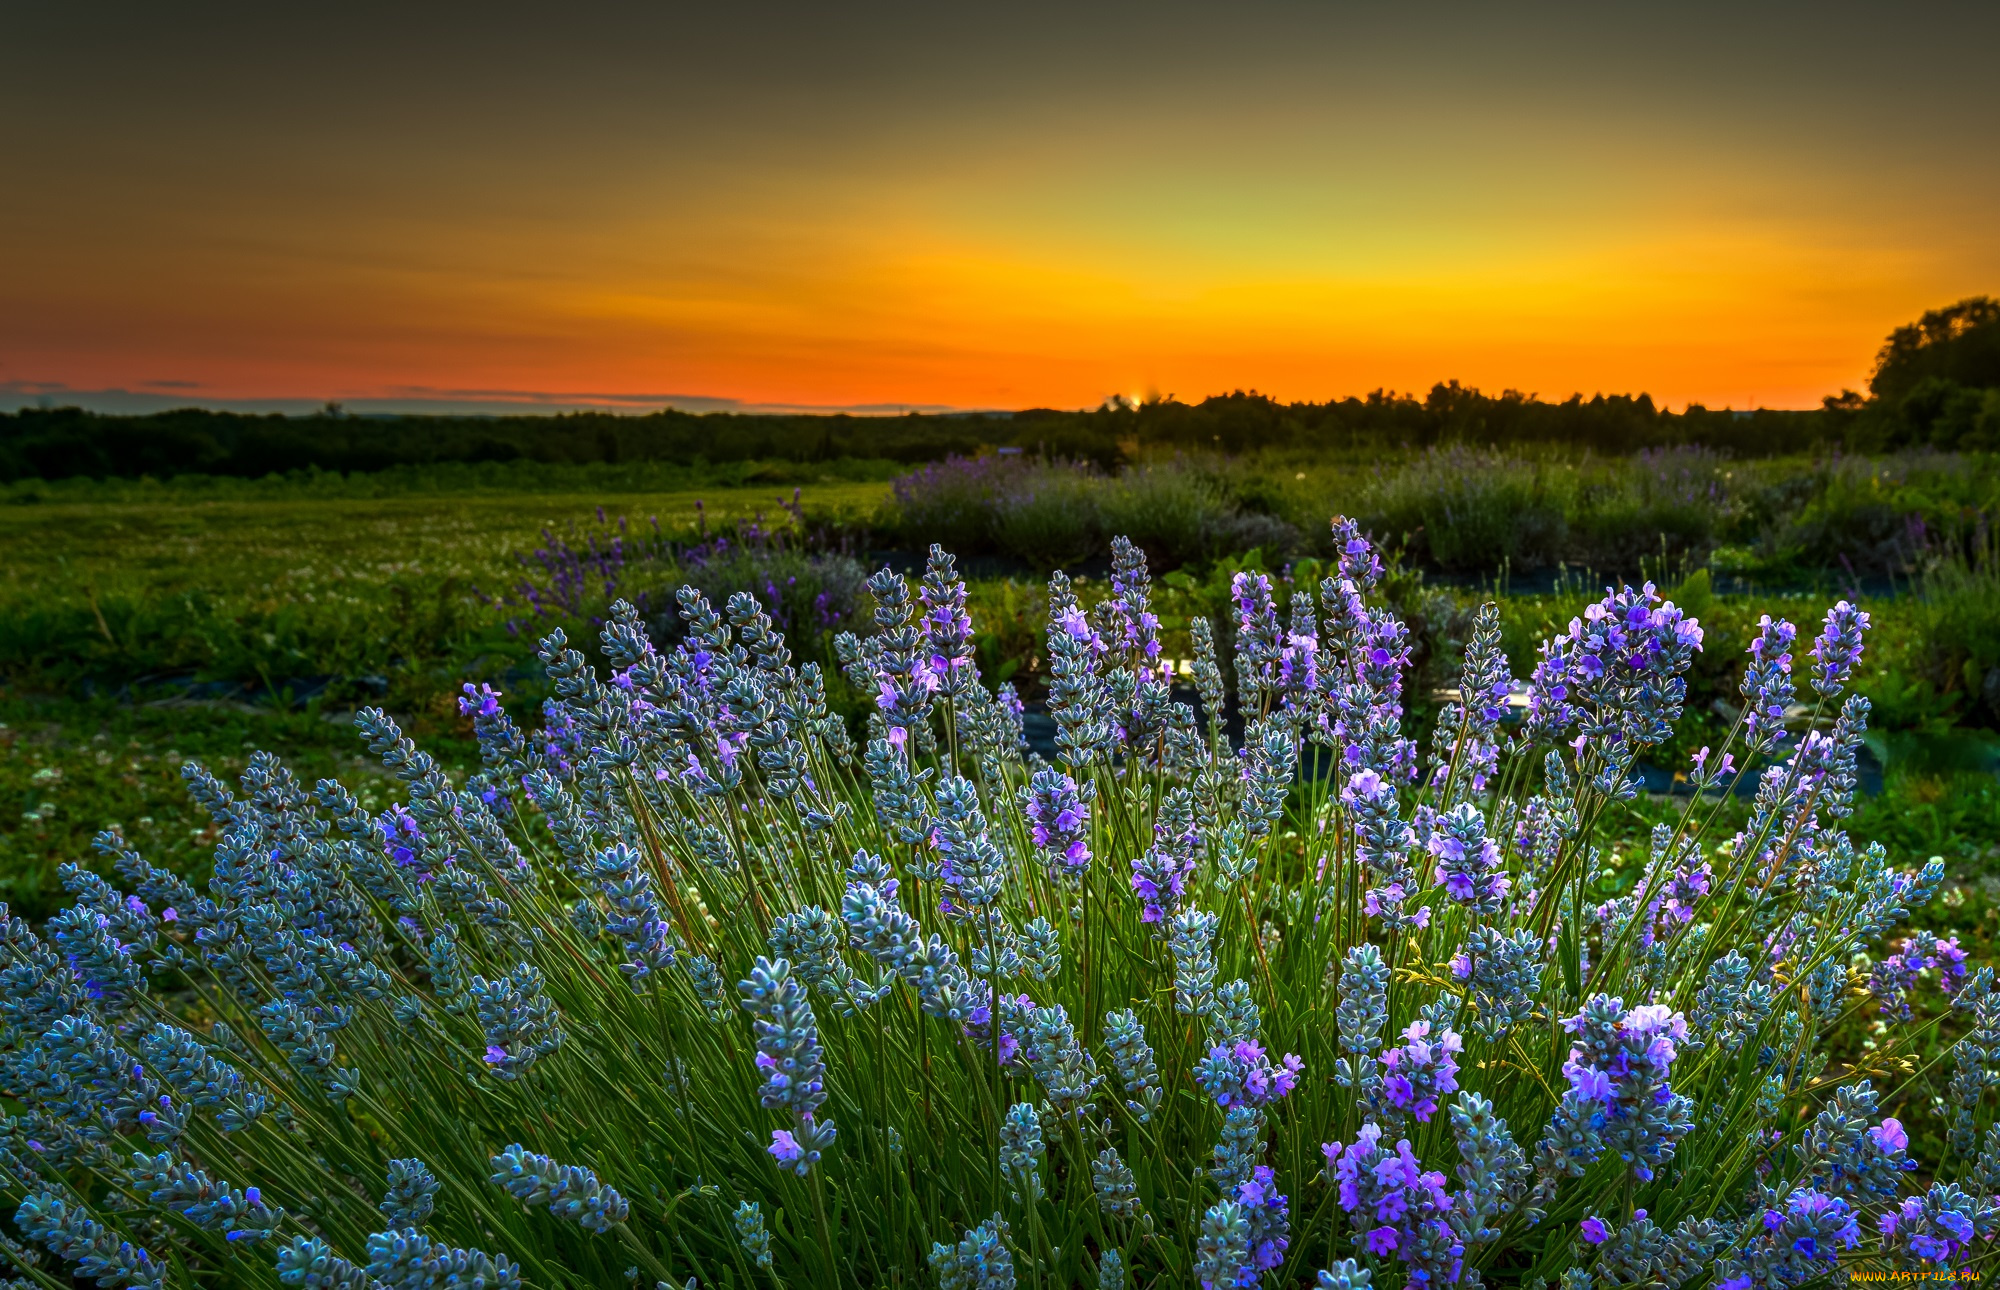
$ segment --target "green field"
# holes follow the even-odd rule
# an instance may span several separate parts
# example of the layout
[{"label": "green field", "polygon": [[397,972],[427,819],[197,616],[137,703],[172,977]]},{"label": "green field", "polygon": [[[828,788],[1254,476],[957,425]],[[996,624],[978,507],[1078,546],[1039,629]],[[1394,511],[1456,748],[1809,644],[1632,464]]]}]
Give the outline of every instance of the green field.
[{"label": "green field", "polygon": [[[379,701],[460,768],[477,759],[453,700],[464,679],[493,680],[530,721],[540,690],[532,665],[532,638],[552,624],[587,642],[591,609],[508,632],[509,610],[484,603],[519,579],[543,532],[612,535],[619,517],[693,537],[698,507],[715,529],[759,515],[770,527],[786,522],[790,489],[767,484],[559,493],[487,489],[367,494],[367,479],[211,486],[67,485],[34,504],[0,505],[0,547],[12,576],[0,593],[0,740],[0,897],[36,915],[53,908],[56,864],[87,856],[89,838],[106,823],[121,822],[156,862],[199,871],[211,835],[183,796],[177,771],[183,757],[200,757],[225,774],[261,746],[294,758],[302,775],[376,775],[346,721],[356,706]],[[1946,596],[1869,599],[1877,624],[1862,687],[1875,702],[1888,791],[1864,806],[1855,832],[1888,840],[1902,853],[1951,854],[1981,878],[2000,840],[1990,733],[1965,723],[1976,682],[1953,684],[1941,673],[1973,665],[1934,658],[1941,638],[1982,635],[1995,612],[1991,573]],[[1808,636],[1828,591],[1714,595],[1706,570],[1673,569],[1674,592],[1709,628],[1676,756],[1720,735],[1744,645],[1762,612],[1789,615]],[[973,606],[987,676],[1011,676],[1034,696],[1045,607],[1039,577],[1026,573],[974,581]],[[1419,637],[1419,670],[1429,686],[1447,685],[1469,610],[1495,587],[1446,586],[1407,568],[1390,582],[1391,597]],[[888,483],[831,478],[799,485],[808,518],[839,522],[871,542],[912,548],[924,535],[898,530]],[[1241,566],[1283,565],[1255,551],[1188,565],[1162,579],[1159,603],[1170,648],[1181,649],[1189,616],[1228,614],[1228,575]],[[1520,677],[1532,668],[1535,645],[1595,596],[1594,582],[1574,574],[1560,590],[1501,596],[1507,648]],[[680,576],[670,562],[633,566],[621,593],[670,590]],[[1271,469],[1273,487],[1299,494],[1298,472]],[[1318,566],[1308,557],[1291,570],[1300,586],[1314,582]],[[1427,698],[1419,695],[1412,725],[1428,720]]]}]

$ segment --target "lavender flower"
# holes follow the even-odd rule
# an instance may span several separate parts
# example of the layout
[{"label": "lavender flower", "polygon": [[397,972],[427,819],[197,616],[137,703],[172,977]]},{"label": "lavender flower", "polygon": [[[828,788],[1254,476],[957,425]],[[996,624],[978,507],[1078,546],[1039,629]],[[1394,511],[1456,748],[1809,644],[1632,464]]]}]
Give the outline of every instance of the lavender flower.
[{"label": "lavender flower", "polygon": [[1427,848],[1437,862],[1439,877],[1449,898],[1473,911],[1491,914],[1500,910],[1512,883],[1504,871],[1498,843],[1486,835],[1485,818],[1471,803],[1463,803],[1437,817]]},{"label": "lavender flower", "polygon": [[1909,1138],[1899,1120],[1892,1117],[1870,1125],[1877,1112],[1877,1099],[1869,1080],[1858,1084],[1839,1087],[1802,1136],[1798,1148],[1806,1183],[1830,1195],[1859,1196],[1862,1200],[1895,1196],[1900,1189],[1902,1173],[1918,1166],[1908,1155]]},{"label": "lavender flower", "polygon": [[1071,776],[1049,766],[1035,770],[1025,797],[1025,809],[1033,840],[1052,878],[1074,886],[1087,872],[1092,858],[1088,843],[1090,827],[1090,800]]},{"label": "lavender flower", "polygon": [[1352,1144],[1328,1144],[1323,1148],[1336,1184],[1338,1203],[1347,1216],[1358,1246],[1374,1259],[1393,1255],[1408,1271],[1413,1283],[1441,1284],[1458,1281],[1462,1270],[1464,1246],[1451,1223],[1455,1205],[1441,1173],[1424,1170],[1404,1139],[1392,1151],[1381,1146],[1382,1130],[1373,1122],[1365,1123]]},{"label": "lavender flower", "polygon": [[1195,1067],[1194,1078],[1222,1109],[1242,1105],[1260,1107],[1284,1098],[1293,1091],[1303,1067],[1302,1058],[1288,1053],[1280,1064],[1274,1064],[1260,1042],[1246,1038],[1231,1044],[1217,1044]]},{"label": "lavender flower", "polygon": [[1797,1188],[1786,1197],[1781,1208],[1767,1207],[1752,1225],[1747,1243],[1724,1261],[1719,1271],[1725,1274],[1719,1283],[1721,1290],[1745,1290],[1802,1285],[1822,1277],[1838,1266],[1840,1251],[1855,1248],[1859,1242],[1859,1223],[1847,1202],[1806,1188]]},{"label": "lavender flower", "polygon": [[630,1207],[617,1191],[600,1183],[595,1173],[586,1167],[560,1165],[547,1156],[529,1152],[519,1144],[513,1144],[491,1158],[491,1181],[530,1208],[546,1207],[552,1215],[598,1235],[625,1221]]},{"label": "lavender flower", "polygon": [[227,1241],[254,1244],[273,1237],[284,1212],[267,1204],[254,1185],[238,1191],[226,1182],[215,1182],[207,1173],[166,1153],[151,1157],[136,1152],[131,1173],[135,1182],[149,1189],[149,1201],[181,1216],[197,1227],[222,1233]]},{"label": "lavender flower", "polygon": [[330,1246],[316,1237],[299,1236],[277,1247],[275,1254],[277,1278],[282,1285],[305,1287],[309,1290],[368,1290],[373,1283],[363,1269],[335,1254]]},{"label": "lavender flower", "polygon": [[522,1284],[518,1267],[502,1256],[490,1256],[476,1249],[458,1249],[436,1241],[413,1229],[372,1233],[368,1239],[367,1277],[390,1290],[425,1290],[438,1285],[480,1286],[490,1290],[520,1290]]},{"label": "lavender flower", "polygon": [[87,1215],[80,1207],[51,1192],[39,1191],[26,1196],[14,1215],[15,1224],[28,1239],[43,1246],[65,1262],[76,1264],[76,1275],[108,1287],[131,1287],[135,1290],[160,1290],[165,1285],[166,1267],[144,1249],[123,1240]]},{"label": "lavender flower", "polygon": [[1746,744],[1752,753],[1763,753],[1781,745],[1785,737],[1785,713],[1794,696],[1791,649],[1797,631],[1788,621],[1772,619],[1767,613],[1760,620],[1758,633],[1749,647],[1750,658],[1740,688],[1745,703],[1744,726]]},{"label": "lavender flower", "polygon": [[1195,865],[1199,837],[1194,821],[1192,796],[1185,789],[1175,788],[1168,791],[1155,822],[1153,847],[1144,855],[1132,861],[1132,887],[1143,903],[1142,921],[1155,925],[1155,936],[1164,936],[1170,928]]},{"label": "lavender flower", "polygon": [[1279,663],[1284,643],[1269,577],[1261,572],[1238,572],[1232,576],[1232,597],[1236,611],[1235,664],[1239,710],[1247,717],[1263,714],[1284,695],[1279,676]]},{"label": "lavender flower", "polygon": [[378,1209],[394,1228],[418,1228],[428,1220],[435,1207],[435,1196],[441,1185],[422,1160],[411,1158],[389,1160],[387,1168],[388,1190]]},{"label": "lavender flower", "polygon": [[1394,788],[1378,771],[1367,769],[1353,772],[1339,798],[1353,818],[1356,854],[1372,881],[1364,895],[1363,910],[1372,918],[1380,919],[1385,930],[1392,932],[1405,927],[1427,928],[1431,919],[1428,906],[1406,914],[1403,903],[1415,892],[1416,878],[1409,862],[1410,832],[1408,824],[1400,816]]},{"label": "lavender flower", "polygon": [[929,1255],[929,1264],[939,1277],[940,1290],[1014,1290],[1016,1283],[1012,1255],[1005,1242],[1009,1227],[996,1213],[992,1218],[969,1230],[957,1244],[934,1243]]},{"label": "lavender flower", "polygon": [[1545,944],[1526,928],[1507,933],[1487,928],[1472,928],[1466,943],[1449,962],[1450,974],[1467,987],[1466,1001],[1471,1018],[1471,1029],[1490,1043],[1533,1015],[1545,965]]},{"label": "lavender flower", "polygon": [[1247,1284],[1240,1279],[1242,1270],[1249,1260],[1250,1223],[1242,1205],[1226,1199],[1209,1208],[1203,1217],[1196,1247],[1195,1277],[1203,1290],[1215,1290]]},{"label": "lavender flower", "polygon": [[1258,1165],[1252,1171],[1250,1177],[1237,1185],[1233,1199],[1241,1206],[1248,1223],[1245,1264],[1238,1272],[1237,1285],[1257,1284],[1259,1274],[1279,1268],[1289,1247],[1289,1198],[1278,1190],[1274,1171],[1270,1166]]},{"label": "lavender flower", "polygon": [[1184,910],[1174,916],[1172,936],[1168,946],[1175,965],[1175,997],[1177,1010],[1185,1015],[1206,1016],[1213,1010],[1216,967],[1212,945],[1220,921],[1213,913],[1197,910]]},{"label": "lavender flower", "polygon": [[1318,1271],[1316,1281],[1317,1290],[1372,1290],[1372,1272],[1349,1259],[1335,1261],[1329,1268]]},{"label": "lavender flower", "polygon": [[544,979],[540,970],[525,962],[519,964],[505,977],[489,981],[481,975],[473,977],[467,989],[487,1043],[484,1060],[490,1073],[507,1082],[521,1078],[537,1062],[559,1049],[566,1039],[558,1009],[544,992]]},{"label": "lavender flower", "polygon": [[1081,1049],[1065,1009],[1060,1004],[1034,1009],[1030,1015],[1024,1046],[1024,1056],[1052,1106],[1060,1116],[1081,1117],[1102,1077],[1089,1053]]},{"label": "lavender flower", "polygon": [[[1952,1108],[1949,1141],[1953,1152],[1969,1159],[1978,1148],[1977,1112],[1987,1087],[2000,1087],[2000,991],[1995,990],[1993,969],[1981,968],[1953,998],[1955,1010],[1970,1014],[1971,1028],[1952,1046],[1953,1073],[1947,1087],[1946,1102]],[[2000,1193],[2000,1144],[1989,1133],[1994,1193]]]},{"label": "lavender flower", "polygon": [[1364,1100],[1380,1085],[1381,1077],[1375,1062],[1369,1059],[1381,1048],[1381,1033],[1387,1021],[1386,988],[1390,975],[1378,948],[1365,942],[1349,949],[1340,977],[1336,1022],[1342,1051],[1348,1055],[1337,1060],[1335,1077],[1340,1086],[1353,1088]]},{"label": "lavender flower", "polygon": [[1111,1055],[1113,1066],[1127,1095],[1127,1106],[1141,1123],[1148,1122],[1161,1103],[1163,1094],[1153,1052],[1147,1041],[1144,1028],[1132,1010],[1116,1010],[1107,1014],[1105,1020],[1105,1044]]},{"label": "lavender flower", "polygon": [[738,982],[743,1006],[755,1019],[758,1054],[755,1065],[765,1074],[759,1100],[768,1109],[788,1111],[797,1121],[792,1129],[773,1130],[769,1152],[778,1163],[804,1178],[836,1135],[834,1122],[814,1118],[825,1101],[824,1070],[816,1022],[804,987],[791,976],[789,964],[783,958],[774,962],[759,955],[748,979]]},{"label": "lavender flower", "polygon": [[1109,751],[1111,732],[1111,702],[1097,668],[1106,646],[1078,605],[1067,577],[1059,572],[1051,577],[1047,643],[1049,662],[1049,713],[1059,726],[1056,740],[1059,760],[1077,774],[1096,757]]},{"label": "lavender flower", "polygon": [[872,657],[872,678],[878,712],[887,726],[889,742],[900,750],[905,749],[912,734],[926,727],[940,681],[924,651],[920,625],[912,621],[912,606],[907,581],[886,567],[868,579],[868,588],[877,601],[874,617],[877,628]]},{"label": "lavender flower", "polygon": [[934,543],[929,550],[926,573],[919,594],[923,609],[921,621],[928,675],[935,679],[935,692],[948,699],[960,697],[979,683],[973,659],[971,621],[966,612],[966,586],[957,574],[954,558]]},{"label": "lavender flower", "polygon": [[1495,1116],[1492,1102],[1471,1091],[1462,1091],[1449,1110],[1452,1133],[1462,1161],[1455,1170],[1461,1186],[1457,1205],[1467,1221],[1459,1228],[1468,1244],[1489,1244],[1502,1234],[1495,1224],[1513,1212],[1525,1197],[1530,1170],[1526,1157],[1514,1140],[1506,1121]]},{"label": "lavender flower", "polygon": [[1635,1180],[1650,1181],[1656,1165],[1672,1158],[1676,1142],[1692,1129],[1689,1098],[1673,1093],[1668,1082],[1676,1052],[1675,1041],[1687,1038],[1686,1020],[1662,1005],[1645,1005],[1626,1011],[1621,1000],[1598,994],[1576,1015],[1562,1021],[1563,1028],[1576,1037],[1563,1070],[1574,1099],[1602,1109],[1604,1140],[1626,1161]]},{"label": "lavender flower", "polygon": [[771,1248],[771,1234],[766,1226],[760,1205],[753,1201],[746,1201],[738,1204],[732,1216],[741,1247],[757,1267],[768,1270],[774,1265]]},{"label": "lavender flower", "polygon": [[1445,1028],[1433,1041],[1431,1023],[1418,1019],[1403,1031],[1404,1045],[1385,1052],[1379,1059],[1387,1071],[1382,1082],[1382,1095],[1391,1107],[1414,1115],[1419,1123],[1428,1123],[1438,1107],[1440,1096],[1458,1090],[1456,1055],[1464,1050],[1460,1035]]},{"label": "lavender flower", "polygon": [[1045,1149],[1039,1116],[1033,1103],[1016,1103],[1007,1110],[1000,1127],[999,1161],[1002,1177],[1019,1189],[1012,1195],[1015,1201],[1022,1202],[1024,1191],[1027,1203],[1038,1201],[1043,1195],[1040,1168]]},{"label": "lavender flower", "polygon": [[1140,1211],[1136,1182],[1131,1170],[1114,1148],[1105,1147],[1092,1162],[1091,1169],[1093,1190],[1102,1213],[1115,1217],[1136,1218]]},{"label": "lavender flower", "polygon": [[1158,661],[1160,653],[1158,638],[1159,619],[1150,609],[1151,581],[1144,552],[1122,535],[1112,538],[1111,597],[1105,602],[1112,631],[1106,635],[1107,646],[1130,665],[1141,666]]},{"label": "lavender flower", "polygon": [[1827,698],[1837,697],[1843,690],[1862,653],[1862,637],[1871,625],[1869,615],[1843,599],[1830,609],[1825,618],[1822,631],[1811,652],[1814,663],[1812,683],[1817,693]]},{"label": "lavender flower", "polygon": [[635,991],[643,990],[652,974],[670,968],[676,959],[672,932],[658,909],[652,878],[644,859],[637,850],[621,843],[607,849],[596,859],[594,877],[611,914],[605,925],[607,931],[619,938],[629,959],[618,966]]},{"label": "lavender flower", "polygon": [[1914,1270],[1928,1265],[1940,1269],[1963,1268],[1974,1241],[1990,1242],[2000,1231],[2000,1201],[1969,1195],[1954,1183],[1935,1182],[1924,1196],[1904,1198],[1899,1206],[1881,1215],[1879,1223],[1885,1246],[1894,1251],[1900,1266]]}]

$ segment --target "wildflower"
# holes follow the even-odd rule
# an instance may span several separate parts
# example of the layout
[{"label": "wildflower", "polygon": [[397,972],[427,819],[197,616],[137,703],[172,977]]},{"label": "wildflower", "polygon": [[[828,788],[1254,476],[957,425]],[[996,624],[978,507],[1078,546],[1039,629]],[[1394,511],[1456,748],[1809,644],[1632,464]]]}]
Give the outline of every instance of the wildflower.
[{"label": "wildflower", "polygon": [[797,1121],[792,1129],[775,1130],[769,1151],[778,1162],[804,1177],[836,1135],[834,1122],[814,1119],[826,1099],[823,1064],[815,1019],[803,986],[791,976],[789,964],[782,958],[774,962],[759,955],[749,978],[738,983],[744,1008],[754,1016],[758,1052],[755,1065],[765,1074],[759,1097],[765,1108],[790,1112]]},{"label": "wildflower", "polygon": [[513,1144],[491,1158],[492,1182],[529,1207],[546,1207],[552,1215],[600,1235],[626,1219],[630,1206],[617,1191],[600,1183],[594,1172],[583,1166],[560,1165],[547,1156],[529,1152],[519,1144]]},{"label": "wildflower", "polygon": [[436,1285],[479,1285],[491,1290],[521,1290],[520,1270],[503,1256],[490,1256],[478,1249],[458,1249],[433,1240],[412,1228],[371,1234],[368,1239],[367,1277],[390,1290],[423,1290]]},{"label": "wildflower", "polygon": [[1746,745],[1752,753],[1763,753],[1781,745],[1785,737],[1785,713],[1794,696],[1791,649],[1797,631],[1788,621],[1772,619],[1767,613],[1760,620],[1758,633],[1749,647],[1750,659],[1740,686],[1745,703],[1743,720]]},{"label": "wildflower", "polygon": [[1127,1106],[1141,1123],[1146,1123],[1161,1104],[1163,1094],[1153,1052],[1147,1041],[1143,1026],[1132,1010],[1114,1010],[1105,1016],[1105,1044],[1111,1055],[1114,1069],[1127,1095]]},{"label": "wildflower", "polygon": [[1782,1207],[1768,1207],[1749,1226],[1749,1240],[1719,1266],[1720,1286],[1746,1290],[1750,1287],[1788,1287],[1812,1282],[1837,1268],[1841,1251],[1855,1248],[1859,1242],[1859,1222],[1846,1201],[1805,1188],[1796,1188],[1783,1200]]},{"label": "wildflower", "polygon": [[1464,803],[1438,816],[1428,842],[1428,851],[1437,860],[1439,876],[1448,896],[1470,910],[1488,914],[1500,911],[1512,881],[1503,871],[1498,844],[1486,835],[1484,816],[1469,803]]},{"label": "wildflower", "polygon": [[1195,865],[1199,836],[1195,828],[1192,796],[1183,788],[1174,788],[1167,793],[1154,825],[1155,845],[1144,855],[1132,861],[1132,887],[1143,903],[1142,920],[1159,928],[1156,934],[1163,934],[1170,928]]},{"label": "wildflower", "polygon": [[1014,1290],[1016,1282],[1011,1252],[1005,1243],[1008,1227],[996,1213],[992,1218],[969,1230],[957,1244],[934,1243],[929,1255],[930,1266],[939,1276],[940,1290]]},{"label": "wildflower", "polygon": [[1050,766],[1036,769],[1030,781],[1025,810],[1034,842],[1052,878],[1074,885],[1087,872],[1092,858],[1089,848],[1090,800],[1069,775]]},{"label": "wildflower", "polygon": [[1105,1147],[1091,1163],[1093,1189],[1102,1212],[1111,1216],[1133,1218],[1140,1212],[1136,1182],[1131,1170],[1114,1148]]},{"label": "wildflower", "polygon": [[768,1270],[772,1267],[771,1232],[767,1229],[760,1204],[751,1200],[739,1203],[732,1216],[741,1247],[757,1267]]},{"label": "wildflower", "polygon": [[999,1155],[1001,1175],[1021,1190],[1014,1193],[1014,1199],[1020,1202],[1024,1191],[1027,1202],[1032,1203],[1043,1196],[1040,1167],[1045,1150],[1039,1116],[1033,1104],[1024,1102],[1015,1104],[1008,1109],[1001,1123]]},{"label": "wildflower", "polygon": [[1862,654],[1862,636],[1871,626],[1869,614],[1842,600],[1834,605],[1826,615],[1822,631],[1811,652],[1814,663],[1812,683],[1817,693],[1828,698],[1837,697],[1843,690],[1851,672]]},{"label": "wildflower", "polygon": [[1651,1180],[1656,1164],[1672,1158],[1675,1143],[1691,1129],[1689,1099],[1673,1093],[1668,1081],[1676,1053],[1675,1042],[1688,1037],[1685,1019],[1661,1005],[1643,1005],[1626,1012],[1621,1000],[1598,994],[1589,1001],[1582,1012],[1563,1021],[1563,1027],[1576,1037],[1563,1070],[1573,1098],[1602,1108],[1604,1140],[1617,1150],[1637,1181]]},{"label": "wildflower", "polygon": [[424,1162],[417,1158],[391,1159],[387,1167],[388,1192],[378,1208],[393,1228],[417,1228],[429,1219],[435,1205],[435,1197],[440,1184]]},{"label": "wildflower", "polygon": [[1273,1064],[1260,1042],[1247,1039],[1230,1044],[1213,1046],[1195,1068],[1195,1079],[1223,1109],[1238,1105],[1263,1106],[1288,1096],[1296,1085],[1304,1063],[1296,1054],[1287,1054],[1281,1064]]},{"label": "wildflower", "polygon": [[1461,1036],[1450,1030],[1443,1030],[1434,1042],[1430,1037],[1432,1028],[1429,1022],[1418,1019],[1403,1031],[1404,1044],[1381,1055],[1380,1060],[1387,1072],[1382,1081],[1382,1094],[1391,1107],[1414,1114],[1419,1123],[1428,1123],[1439,1106],[1438,1096],[1457,1091],[1455,1055],[1463,1051]]}]

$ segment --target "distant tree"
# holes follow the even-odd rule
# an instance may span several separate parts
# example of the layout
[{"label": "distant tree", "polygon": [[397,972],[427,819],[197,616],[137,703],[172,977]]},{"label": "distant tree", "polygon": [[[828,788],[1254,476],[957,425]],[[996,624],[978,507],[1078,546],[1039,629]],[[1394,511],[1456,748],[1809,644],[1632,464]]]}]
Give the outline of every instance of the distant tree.
[{"label": "distant tree", "polygon": [[1871,393],[1884,405],[1893,409],[1929,378],[1938,378],[1970,389],[2000,388],[2000,302],[1988,296],[1973,296],[1941,309],[1926,312],[1917,323],[1896,328],[1880,351],[1870,385]]}]

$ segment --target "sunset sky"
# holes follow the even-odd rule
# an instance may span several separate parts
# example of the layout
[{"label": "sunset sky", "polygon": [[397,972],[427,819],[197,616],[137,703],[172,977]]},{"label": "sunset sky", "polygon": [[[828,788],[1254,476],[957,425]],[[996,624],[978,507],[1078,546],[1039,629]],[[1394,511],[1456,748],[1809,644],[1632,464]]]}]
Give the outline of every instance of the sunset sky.
[{"label": "sunset sky", "polygon": [[0,112],[0,404],[430,407],[1081,407],[1116,393],[1197,397],[1238,387],[1312,400],[1454,379],[1492,391],[1649,393],[1669,404],[1804,406],[1863,381],[1889,328],[1963,296],[2000,291],[2000,5],[1727,5],[947,4],[903,6],[9,4]]}]

